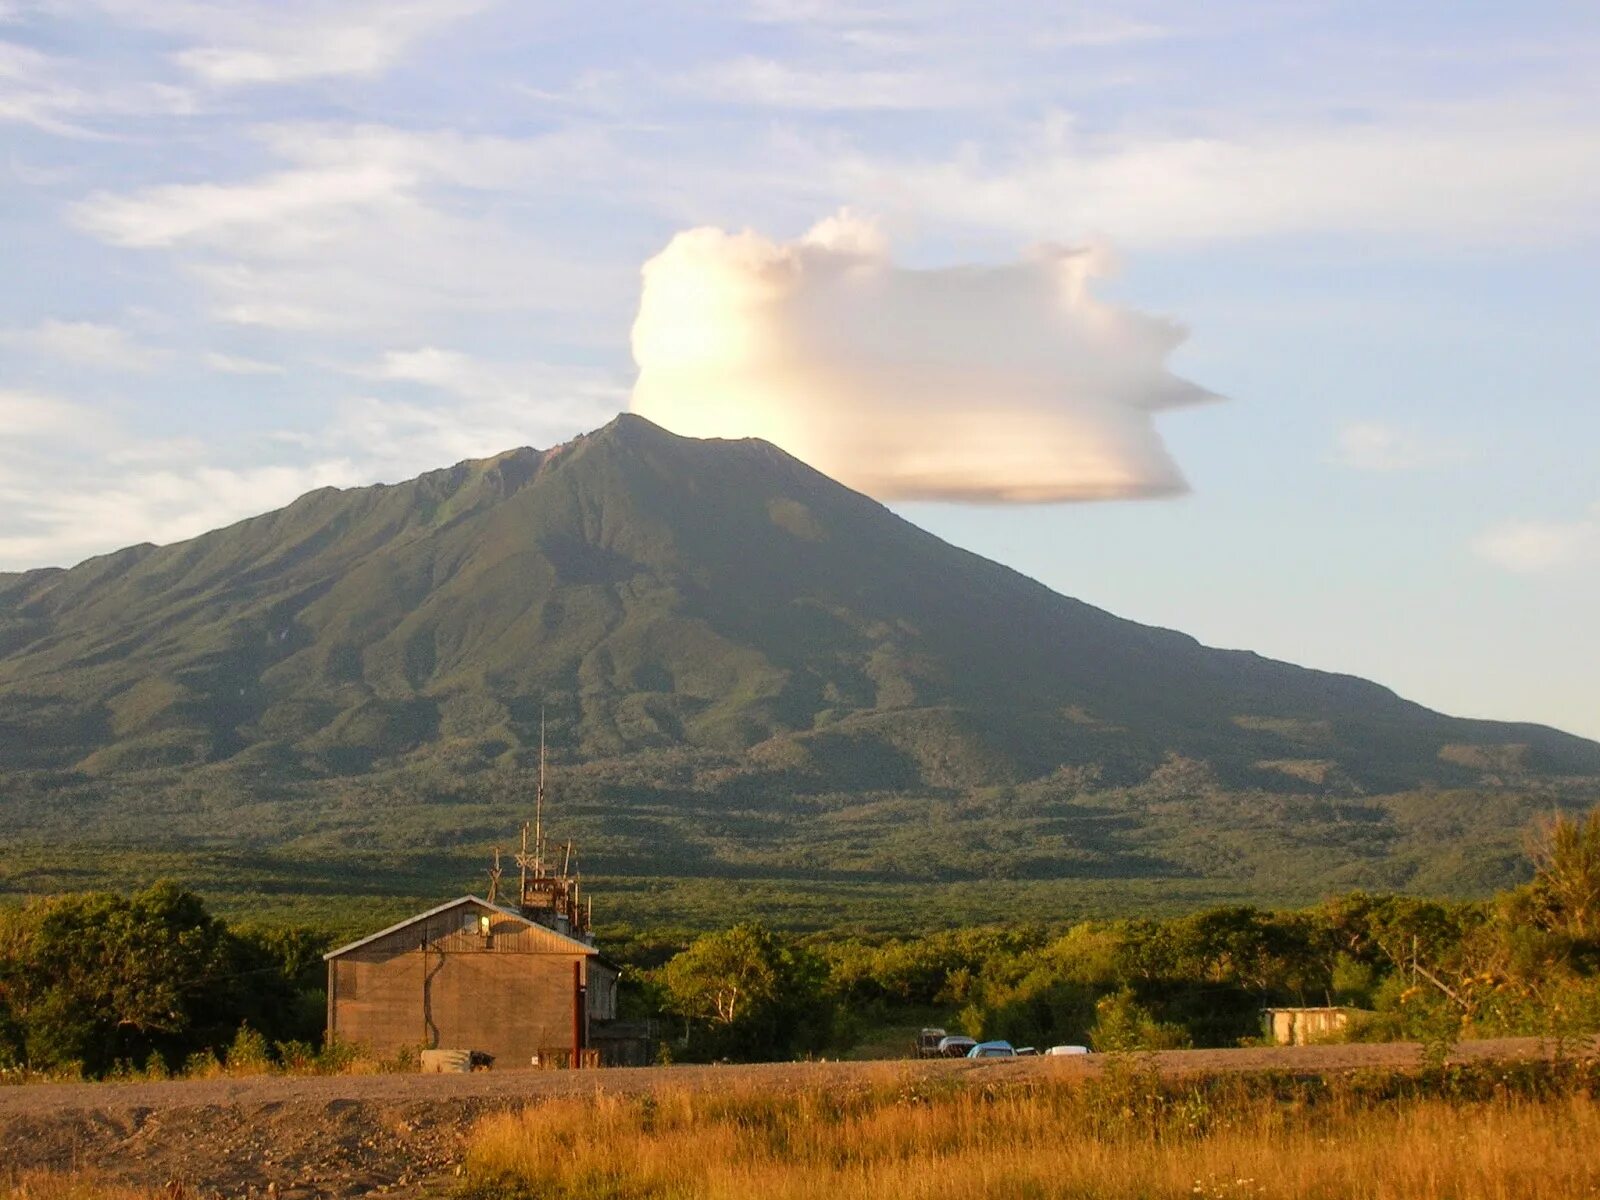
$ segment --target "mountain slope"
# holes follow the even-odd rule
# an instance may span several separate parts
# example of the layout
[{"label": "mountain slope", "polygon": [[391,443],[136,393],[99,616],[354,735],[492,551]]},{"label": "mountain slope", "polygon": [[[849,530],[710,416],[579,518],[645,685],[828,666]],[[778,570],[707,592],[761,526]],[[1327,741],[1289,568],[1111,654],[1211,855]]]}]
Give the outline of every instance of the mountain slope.
[{"label": "mountain slope", "polygon": [[[1356,678],[1309,671],[1119,619],[937,539],[764,443],[684,440],[627,415],[602,430],[550,451],[517,450],[389,486],[313,492],[287,507],[172,547],[136,546],[71,568],[0,576],[0,758],[15,791],[87,797],[120,787],[245,789],[252,798],[339,796],[349,829],[382,823],[351,798],[351,781],[406,775],[423,794],[526,767],[545,710],[559,757],[596,781],[595,813],[625,814],[629,797],[744,779],[746,809],[780,808],[789,795],[940,795],[1070,776],[1093,788],[1143,786],[1162,772],[1208,790],[1343,795],[1600,776],[1600,745],[1538,726],[1448,719]],[[172,805],[151,827],[183,832],[234,800]],[[14,828],[45,811],[36,803],[13,809]]]}]

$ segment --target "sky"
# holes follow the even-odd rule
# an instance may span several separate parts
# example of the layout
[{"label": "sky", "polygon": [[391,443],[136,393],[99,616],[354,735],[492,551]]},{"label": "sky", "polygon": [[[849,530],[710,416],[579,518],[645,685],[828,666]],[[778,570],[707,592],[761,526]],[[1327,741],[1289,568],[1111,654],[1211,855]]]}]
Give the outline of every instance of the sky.
[{"label": "sky", "polygon": [[[1590,4],[1220,2],[1211,5],[855,4],[818,0],[576,6],[489,0],[0,0],[0,571],[70,563],[137,541],[171,542],[285,503],[312,487],[387,481],[520,445],[549,446],[607,422],[650,377],[641,270],[692,244],[752,247],[799,279],[768,340],[790,357],[804,350],[883,373],[884,343],[816,325],[817,311],[871,312],[833,304],[831,254],[865,254],[901,329],[941,280],[979,281],[936,311],[963,349],[1023,357],[1041,371],[1016,385],[1052,414],[1051,446],[1085,410],[1061,390],[1083,385],[1047,322],[1006,321],[1035,341],[994,346],[963,314],[984,312],[984,279],[1040,284],[1042,263],[1092,264],[1061,337],[1103,355],[1123,403],[1097,407],[1090,430],[1132,447],[1129,486],[1010,489],[933,472],[927,485],[858,478],[916,524],[1093,604],[1217,644],[1367,677],[1451,714],[1533,720],[1600,738],[1600,7]],[[882,430],[921,428],[927,451],[958,435],[943,421],[971,390],[918,403],[900,394]],[[962,430],[992,463],[1025,438],[980,396]],[[762,401],[794,423],[832,429],[854,405],[809,402],[792,386]],[[1125,370],[1127,340],[1096,341],[1109,322],[1150,333],[1138,371]],[[1205,402],[1150,404],[1155,379]],[[831,466],[849,434],[815,449]]]}]

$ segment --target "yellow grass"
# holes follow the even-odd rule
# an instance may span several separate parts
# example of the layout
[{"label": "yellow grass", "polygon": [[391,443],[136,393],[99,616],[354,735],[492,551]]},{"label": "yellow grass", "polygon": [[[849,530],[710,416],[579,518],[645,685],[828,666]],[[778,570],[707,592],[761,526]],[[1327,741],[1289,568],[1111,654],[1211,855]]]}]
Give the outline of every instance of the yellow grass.
[{"label": "yellow grass", "polygon": [[0,1173],[0,1195],[10,1200],[169,1200],[173,1193],[128,1187],[109,1182],[92,1173],[80,1172],[25,1171],[10,1174]]},{"label": "yellow grass", "polygon": [[1340,1085],[1301,1095],[1293,1083],[1207,1083],[1172,1085],[1134,1077],[1092,1083],[1049,1082],[1016,1088],[948,1087],[930,1092],[907,1076],[852,1091],[814,1089],[783,1093],[738,1089],[720,1095],[668,1088],[645,1098],[608,1096],[551,1102],[483,1119],[469,1141],[466,1190],[484,1196],[737,1200],[882,1200],[990,1200],[994,1198],[1352,1200],[1564,1200],[1600,1194],[1600,1106],[1581,1088],[1532,1100],[1491,1084],[1485,1099],[1402,1098]]}]

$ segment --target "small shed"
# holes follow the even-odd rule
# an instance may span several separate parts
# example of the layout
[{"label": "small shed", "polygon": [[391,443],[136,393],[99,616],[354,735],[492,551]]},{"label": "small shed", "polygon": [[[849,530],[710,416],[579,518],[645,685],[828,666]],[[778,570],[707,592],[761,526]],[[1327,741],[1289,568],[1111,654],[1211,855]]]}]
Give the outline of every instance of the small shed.
[{"label": "small shed", "polygon": [[1326,1040],[1348,1028],[1353,1010],[1335,1006],[1266,1008],[1263,1013],[1266,1034],[1276,1045],[1303,1045]]},{"label": "small shed", "polygon": [[616,1017],[618,969],[590,943],[534,920],[526,914],[467,894],[328,953],[328,1040],[365,1045],[379,1055],[391,1055],[409,1047],[462,1049],[493,1055],[496,1066],[517,1067],[573,1056],[607,1039],[594,1036]]}]

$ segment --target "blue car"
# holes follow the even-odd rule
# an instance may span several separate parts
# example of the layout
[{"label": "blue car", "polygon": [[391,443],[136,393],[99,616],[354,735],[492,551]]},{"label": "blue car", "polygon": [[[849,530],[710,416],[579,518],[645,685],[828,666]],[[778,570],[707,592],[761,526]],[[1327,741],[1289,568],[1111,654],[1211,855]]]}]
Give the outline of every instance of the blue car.
[{"label": "blue car", "polygon": [[969,1050],[966,1057],[974,1059],[991,1058],[1014,1058],[1018,1056],[1016,1049],[1008,1041],[998,1040],[978,1043]]}]

